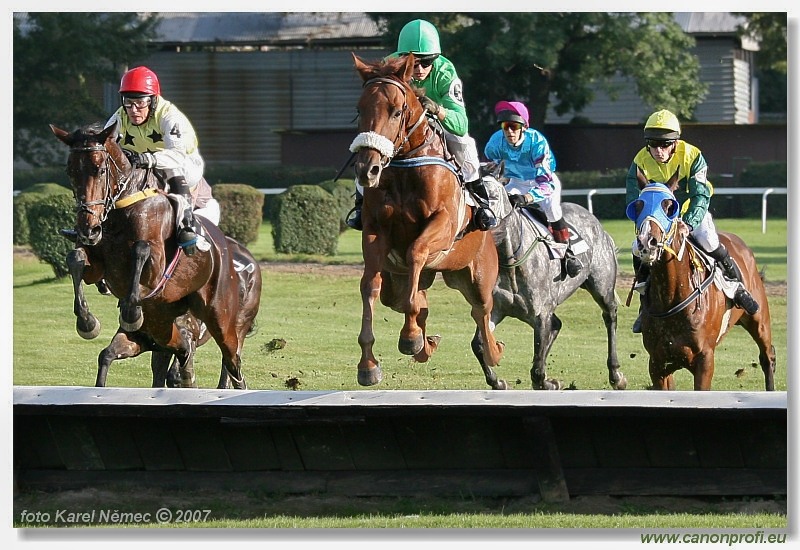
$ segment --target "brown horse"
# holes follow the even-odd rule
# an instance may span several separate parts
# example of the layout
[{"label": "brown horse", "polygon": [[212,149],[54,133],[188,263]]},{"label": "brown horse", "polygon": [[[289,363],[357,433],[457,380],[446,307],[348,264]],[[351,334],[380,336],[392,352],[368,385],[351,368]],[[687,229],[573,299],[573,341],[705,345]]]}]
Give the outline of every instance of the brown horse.
[{"label": "brown horse", "polygon": [[[241,370],[241,352],[245,337],[252,328],[260,305],[261,275],[257,265],[247,270],[246,276],[237,275],[237,257],[253,265],[252,256],[209,221],[196,216],[211,249],[188,256],[183,255],[175,240],[176,221],[172,201],[159,189],[151,170],[134,170],[116,140],[116,128],[93,124],[71,133],[51,125],[54,135],[70,148],[67,167],[77,205],[76,227],[79,245],[67,257],[75,293],[76,328],[83,338],[96,338],[100,325],[89,310],[80,282],[93,283],[103,278],[111,291],[119,300],[120,326],[111,343],[98,358],[97,386],[105,386],[108,367],[113,359],[134,356],[145,351],[174,354],[180,368],[183,385],[195,386],[191,363],[195,347],[201,339],[201,321],[222,352],[222,369],[218,387],[247,388]],[[154,365],[154,386],[157,375]]]},{"label": "brown horse", "polygon": [[643,298],[642,329],[643,343],[650,356],[649,371],[654,389],[675,390],[673,373],[683,367],[694,375],[694,390],[710,390],[715,367],[714,358],[715,348],[731,328],[738,324],[748,332],[759,348],[759,362],[764,373],[766,390],[774,390],[775,350],[772,344],[770,316],[766,292],[752,252],[738,236],[720,231],[719,237],[742,272],[744,285],[760,305],[760,309],[752,316],[734,305],[731,297],[737,288],[724,289],[732,284],[725,280],[710,258],[691,242],[688,228],[679,217],[679,205],[668,184],[642,182],[643,188],[638,199],[628,206],[628,217],[636,222],[635,252],[650,269],[649,283]]},{"label": "brown horse", "polygon": [[359,133],[351,146],[355,156],[355,173],[364,188],[362,250],[365,265],[360,285],[363,306],[361,330],[358,339],[362,351],[358,369],[358,382],[366,387],[382,380],[380,365],[373,353],[374,335],[372,324],[376,300],[405,315],[405,323],[401,330],[398,346],[400,352],[420,362],[426,362],[438,346],[440,336],[428,336],[425,329],[428,313],[427,290],[439,272],[447,286],[459,290],[471,306],[471,314],[483,342],[484,369],[487,381],[494,389],[504,389],[491,370],[502,358],[503,344],[496,341],[489,326],[489,317],[493,306],[492,293],[498,275],[498,258],[491,233],[472,230],[470,226],[471,215],[459,176],[444,160],[446,151],[443,139],[430,126],[415,91],[409,84],[413,71],[414,55],[369,64],[353,54],[356,69],[363,81],[363,90],[358,103]]}]

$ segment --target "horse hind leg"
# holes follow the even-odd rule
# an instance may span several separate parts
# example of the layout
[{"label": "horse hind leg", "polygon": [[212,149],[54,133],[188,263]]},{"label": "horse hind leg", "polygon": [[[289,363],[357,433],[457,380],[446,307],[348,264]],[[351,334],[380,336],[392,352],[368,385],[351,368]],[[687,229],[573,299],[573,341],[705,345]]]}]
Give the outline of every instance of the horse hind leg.
[{"label": "horse hind leg", "polygon": [[111,363],[116,360],[135,357],[148,349],[145,344],[135,335],[129,334],[119,329],[108,346],[101,351],[98,357],[98,369],[95,386],[98,387],[106,387],[107,376]]},{"label": "horse hind leg", "polygon": [[607,361],[608,377],[609,383],[613,389],[623,390],[627,388],[627,380],[624,374],[620,369],[620,364],[618,359],[616,334],[617,324],[617,307],[615,295],[612,292],[610,296],[606,296],[605,299],[598,299],[596,296],[595,300],[603,311],[602,315],[607,335]]},{"label": "horse hind leg", "polygon": [[76,332],[84,339],[94,339],[100,334],[101,328],[100,322],[89,310],[83,290],[82,279],[87,263],[87,259],[86,252],[81,248],[76,248],[67,254],[66,261],[70,275],[72,279],[74,296],[74,304],[73,308],[76,319]]},{"label": "horse hind leg", "polygon": [[775,391],[774,382],[774,376],[776,365],[776,354],[774,346],[770,345],[769,347],[769,351],[764,350],[759,355],[759,361],[765,377],[765,391]]}]

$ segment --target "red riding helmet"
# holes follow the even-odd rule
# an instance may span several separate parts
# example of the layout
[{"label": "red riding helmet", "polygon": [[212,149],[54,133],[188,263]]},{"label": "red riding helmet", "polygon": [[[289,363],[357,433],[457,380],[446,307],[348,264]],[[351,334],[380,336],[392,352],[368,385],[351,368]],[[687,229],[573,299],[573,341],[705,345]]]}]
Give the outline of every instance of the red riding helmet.
[{"label": "red riding helmet", "polygon": [[125,95],[139,94],[141,95],[156,96],[160,95],[160,85],[156,74],[148,68],[143,66],[139,66],[129,70],[122,76],[119,93]]}]

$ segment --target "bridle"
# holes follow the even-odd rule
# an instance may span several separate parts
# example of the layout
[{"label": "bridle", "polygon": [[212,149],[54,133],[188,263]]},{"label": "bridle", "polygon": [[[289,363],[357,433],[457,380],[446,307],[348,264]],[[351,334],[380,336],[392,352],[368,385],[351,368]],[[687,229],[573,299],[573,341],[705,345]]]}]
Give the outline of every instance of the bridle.
[{"label": "bridle", "polygon": [[[109,152],[104,144],[76,146],[70,147],[70,153],[95,152],[101,152],[105,154],[104,160],[99,165],[95,164],[99,169],[99,177],[102,181],[104,188],[103,199],[88,201],[81,201],[75,192],[76,208],[76,213],[85,213],[99,218],[101,224],[105,222],[110,212],[116,208],[119,200],[128,190],[128,186],[131,180],[131,175],[126,177],[120,167]],[[103,205],[102,213],[99,216],[89,207]],[[111,166],[116,173],[116,192],[113,178]]]},{"label": "bridle", "polygon": [[408,144],[411,137],[425,122],[425,108],[421,113],[418,119],[410,126],[410,116],[411,112],[408,103],[408,89],[401,81],[395,78],[383,77],[375,77],[364,82],[363,88],[373,85],[389,84],[397,87],[403,92],[404,102],[402,109],[402,115],[397,134],[392,140],[383,135],[372,131],[359,133],[350,146],[350,151],[354,153],[365,147],[375,149],[383,156],[382,168],[386,167],[395,158],[408,158],[432,141],[433,134],[420,145],[400,155],[403,148]]}]

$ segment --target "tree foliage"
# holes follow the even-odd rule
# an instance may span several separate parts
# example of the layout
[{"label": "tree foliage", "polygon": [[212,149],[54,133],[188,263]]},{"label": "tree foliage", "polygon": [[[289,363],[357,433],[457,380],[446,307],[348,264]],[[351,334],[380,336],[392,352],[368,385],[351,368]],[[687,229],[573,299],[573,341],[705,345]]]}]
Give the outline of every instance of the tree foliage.
[{"label": "tree foliage", "polygon": [[786,74],[788,66],[787,59],[787,12],[761,12],[759,13],[738,13],[734,14],[745,18],[746,22],[738,27],[739,35],[746,36],[759,42],[759,53],[758,58],[760,69],[771,70]]},{"label": "tree foliage", "polygon": [[603,89],[612,97],[619,92],[619,77],[629,77],[643,101],[654,109],[668,108],[685,120],[691,119],[695,107],[703,98],[708,88],[699,80],[700,62],[691,52],[695,40],[684,32],[670,13],[541,12],[521,13],[376,13],[370,14],[386,33],[386,46],[394,48],[400,30],[405,23],[416,18],[427,19],[437,26],[442,40],[443,55],[452,60],[463,81],[472,135],[479,137],[493,127],[493,106],[499,99],[513,99],[525,102],[529,108],[532,126],[541,126],[545,120],[550,101],[556,114],[572,113],[577,117],[592,100],[596,89]]},{"label": "tree foliage", "polygon": [[15,14],[13,28],[13,109],[14,157],[24,160],[35,166],[52,165],[60,148],[51,153],[54,140],[48,124],[69,128],[104,119],[110,115],[97,97],[102,97],[102,83],[118,81],[123,67],[132,60],[146,57],[149,40],[155,36],[156,16],[126,13],[31,12],[26,14]]}]

